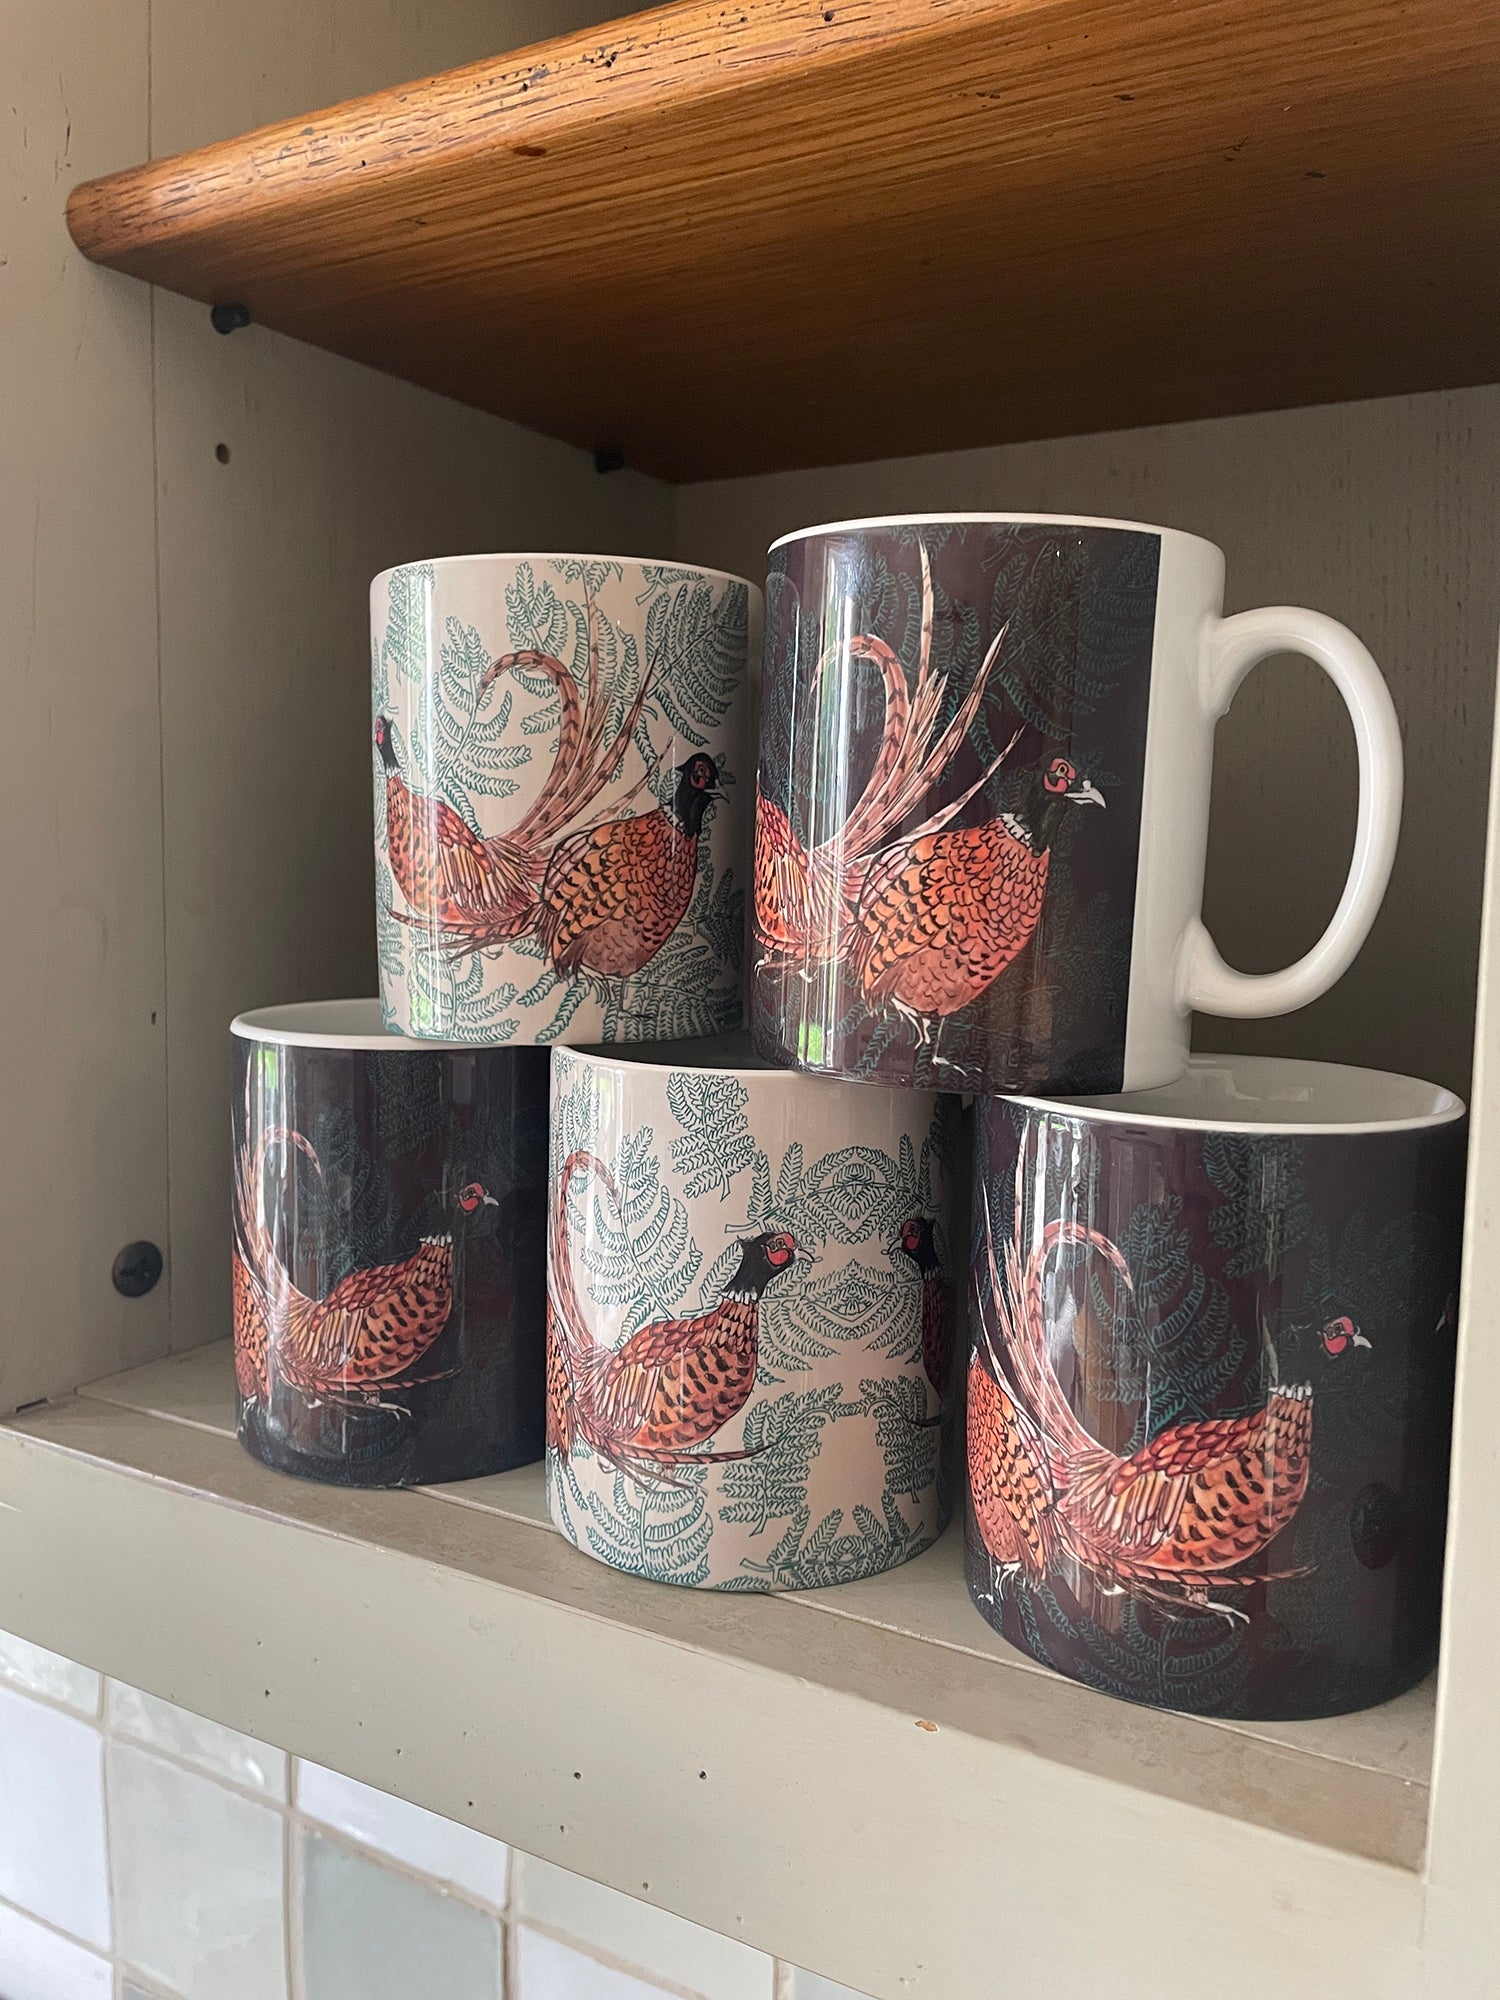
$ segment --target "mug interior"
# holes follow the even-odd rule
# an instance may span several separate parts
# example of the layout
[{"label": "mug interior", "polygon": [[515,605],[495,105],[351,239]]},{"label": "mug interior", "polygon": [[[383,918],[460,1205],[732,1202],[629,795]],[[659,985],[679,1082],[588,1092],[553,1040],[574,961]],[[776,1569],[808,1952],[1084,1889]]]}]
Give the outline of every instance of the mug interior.
[{"label": "mug interior", "polygon": [[572,562],[604,563],[616,565],[626,572],[639,572],[646,568],[674,570],[686,576],[696,576],[747,585],[754,600],[761,596],[759,587],[742,576],[702,564],[589,553],[549,551],[477,552],[435,557],[412,557],[379,573],[372,581],[372,591],[382,585],[399,569],[426,567],[438,574],[469,566],[529,564],[533,566]]},{"label": "mug interior", "polygon": [[773,541],[767,554],[799,540],[850,535],[868,531],[946,526],[1005,526],[1034,525],[1064,528],[1103,528],[1163,537],[1174,536],[1217,551],[1217,545],[1190,531],[1132,520],[1061,514],[1017,512],[936,512],[860,518],[806,527],[786,534]]},{"label": "mug interior", "polygon": [[598,1061],[648,1069],[746,1071],[795,1078],[799,1074],[768,1062],[754,1052],[748,1030],[740,1029],[724,1035],[679,1041],[645,1042],[633,1044],[582,1045],[568,1048],[569,1053]]},{"label": "mug interior", "polygon": [[1064,1099],[1022,1098],[1021,1102],[1106,1121],[1201,1127],[1248,1133],[1304,1132],[1309,1128],[1337,1132],[1404,1129],[1449,1122],[1464,1115],[1464,1102],[1444,1087],[1399,1074],[1313,1061],[1234,1055],[1192,1055],[1183,1076],[1169,1085],[1137,1092]]},{"label": "mug interior", "polygon": [[384,1053],[407,1051],[428,1053],[449,1049],[473,1053],[475,1045],[409,1037],[384,1029],[379,998],[365,998],[292,1003],[254,1010],[238,1016],[231,1024],[231,1034],[246,1040],[314,1048],[366,1049]]}]

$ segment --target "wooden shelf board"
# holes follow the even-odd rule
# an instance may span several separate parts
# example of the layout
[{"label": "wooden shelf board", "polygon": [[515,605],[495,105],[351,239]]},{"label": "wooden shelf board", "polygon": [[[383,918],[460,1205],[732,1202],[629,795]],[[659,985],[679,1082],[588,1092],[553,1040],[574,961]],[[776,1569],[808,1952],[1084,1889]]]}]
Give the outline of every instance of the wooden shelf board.
[{"label": "wooden shelf board", "polygon": [[[225,1645],[270,1643],[266,1634],[303,1615],[278,1580],[296,1578],[309,1534],[358,1543],[390,1571],[393,1631],[408,1621],[395,1587],[416,1563],[435,1569],[461,1594],[522,1596],[564,1618],[614,1626],[652,1644],[820,1689],[832,1700],[864,1702],[982,1743],[1405,1869],[1421,1864],[1433,1730],[1432,1684],[1367,1714],[1293,1725],[1221,1722],[1137,1709],[1085,1691],[1040,1668],[1000,1640],[968,1605],[957,1530],[926,1555],[884,1576],[836,1589],[758,1598],[664,1588],[613,1572],[575,1552],[549,1524],[540,1465],[464,1484],[399,1493],[345,1491],[281,1478],[250,1459],[235,1442],[232,1362],[226,1341],[135,1370],[0,1426],[0,1499],[22,1460],[88,1460],[93,1491],[124,1494],[142,1479],[173,1488],[211,1535],[213,1519],[252,1513],[272,1534],[261,1546],[287,1555],[244,1579],[177,1574],[183,1602],[234,1603]],[[170,1676],[172,1698],[326,1761],[340,1761],[295,1704],[265,1711],[275,1692],[253,1690],[249,1712],[232,1697],[236,1676],[221,1663],[202,1683],[172,1649],[158,1661],[152,1633],[95,1619],[87,1609],[62,1632],[18,1630],[123,1678]],[[0,1582],[13,1602],[15,1582],[44,1552],[27,1549],[32,1519],[0,1504]],[[344,1658],[331,1605],[327,1627],[301,1633],[314,1655],[358,1686],[358,1666]],[[84,1548],[52,1552],[64,1572],[99,1563],[106,1524],[83,1519]],[[87,1606],[94,1602],[81,1573],[48,1593]],[[550,1781],[570,1806],[569,1778],[554,1771]]]},{"label": "wooden shelf board", "polygon": [[1500,14],[1485,0],[1312,0],[1296,8],[1256,0],[685,0],[673,5],[82,185],[68,207],[74,239],[90,257],[206,302],[242,302],[258,322],[671,479],[696,479],[1489,381],[1500,375]]}]

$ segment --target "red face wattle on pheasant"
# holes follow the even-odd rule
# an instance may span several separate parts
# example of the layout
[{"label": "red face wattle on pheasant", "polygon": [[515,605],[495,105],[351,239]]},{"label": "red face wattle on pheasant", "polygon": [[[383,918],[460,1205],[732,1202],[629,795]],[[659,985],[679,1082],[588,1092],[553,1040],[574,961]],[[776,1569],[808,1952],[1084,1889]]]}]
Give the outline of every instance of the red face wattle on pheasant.
[{"label": "red face wattle on pheasant", "polygon": [[1320,1339],[1325,1352],[1331,1357],[1338,1357],[1352,1348],[1371,1348],[1371,1343],[1362,1333],[1354,1321],[1348,1315],[1342,1315],[1326,1323],[1320,1331]]},{"label": "red face wattle on pheasant", "polygon": [[473,1214],[483,1206],[498,1207],[498,1202],[488,1192],[482,1184],[476,1181],[465,1186],[456,1197],[459,1208],[466,1214]]},{"label": "red face wattle on pheasant", "polygon": [[1053,759],[1046,770],[1043,780],[1044,790],[1053,796],[1066,798],[1075,803],[1088,803],[1103,807],[1105,803],[1102,793],[1085,777],[1081,779],[1077,768],[1069,759],[1060,756]]}]

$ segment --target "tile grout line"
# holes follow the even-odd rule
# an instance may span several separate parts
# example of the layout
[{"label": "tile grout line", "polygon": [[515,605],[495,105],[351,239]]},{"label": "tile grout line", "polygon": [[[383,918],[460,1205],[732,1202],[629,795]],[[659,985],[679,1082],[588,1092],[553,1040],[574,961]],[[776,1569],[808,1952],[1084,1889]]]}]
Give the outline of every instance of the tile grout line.
[{"label": "tile grout line", "polygon": [[101,1721],[99,1726],[100,1793],[104,1854],[106,1908],[109,1939],[108,1950],[112,1965],[118,1968],[121,1956],[115,1905],[115,1846],[111,1798],[112,1794],[110,1740],[106,1735],[102,1723],[104,1684],[101,1677]]},{"label": "tile grout line", "polygon": [[487,1916],[505,1921],[505,1905],[487,1901],[483,1897],[448,1878],[430,1874],[342,1829],[317,1819],[294,1807],[288,1810],[288,1818],[301,1832],[368,1859],[387,1871]]},{"label": "tile grout line", "polygon": [[304,1832],[302,1824],[294,1810],[289,1809],[282,1822],[282,1863],[283,1935],[287,1990],[290,2000],[303,2000],[306,1978],[304,1903]]},{"label": "tile grout line", "polygon": [[52,1920],[5,1895],[0,1893],[0,1906],[33,1923],[58,1938],[108,1963],[113,1963],[113,1948],[101,1949],[97,1944],[67,1930]]},{"label": "tile grout line", "polygon": [[[673,2000],[709,2000],[704,1991],[681,1984],[628,1958],[616,1954],[590,1940],[581,1939],[565,1929],[542,1920],[522,1915],[512,1920],[515,1930],[523,1927],[564,1946],[606,1968],[634,1978]],[[774,1980],[777,1962],[771,1954],[760,1953],[770,1961]],[[742,1940],[730,1939],[729,1942],[744,1944]],[[755,1950],[759,1948],[746,1945],[744,1949]],[[718,1938],[724,1933],[710,1932]],[[659,1906],[646,1905],[654,1910]]]},{"label": "tile grout line", "polygon": [[88,1726],[102,1730],[103,1676],[101,1676],[100,1704],[92,1714],[60,1698],[27,1686],[0,1673],[0,1690],[15,1694],[55,1713],[61,1713]]},{"label": "tile grout line", "polygon": [[[305,2000],[305,1968],[302,1954],[304,1906],[299,1860],[304,1835],[320,1838],[381,1868],[495,1920],[500,1930],[502,1992],[511,2000],[520,2000],[519,1931],[522,1925],[607,1968],[636,1978],[673,2000],[704,2000],[703,1993],[559,1925],[526,1916],[515,1904],[518,1850],[507,1842],[506,1884],[501,1903],[491,1903],[451,1880],[426,1873],[407,1862],[315,1818],[294,1803],[268,1798],[186,1762],[181,1758],[100,1728],[101,1785],[110,1943],[103,1949],[0,1894],[0,1904],[109,1965],[114,1983],[147,1978],[126,1956],[116,1933],[113,1835],[107,1753],[110,1742],[144,1753],[243,1800],[271,1808],[282,1820],[282,1929],[290,2000]],[[770,1959],[775,2000],[791,2000],[792,1967],[770,1954],[761,1954]],[[660,1913],[686,1923],[672,1911]]]},{"label": "tile grout line", "polygon": [[[125,1732],[106,1722],[100,1729],[105,1741],[156,1759],[179,1771],[213,1784],[246,1801],[284,1813],[290,1810],[289,1801],[221,1771],[208,1769],[179,1752],[157,1743]],[[291,1753],[277,1752],[289,1760]],[[181,1710],[186,1715],[194,1712]]]}]

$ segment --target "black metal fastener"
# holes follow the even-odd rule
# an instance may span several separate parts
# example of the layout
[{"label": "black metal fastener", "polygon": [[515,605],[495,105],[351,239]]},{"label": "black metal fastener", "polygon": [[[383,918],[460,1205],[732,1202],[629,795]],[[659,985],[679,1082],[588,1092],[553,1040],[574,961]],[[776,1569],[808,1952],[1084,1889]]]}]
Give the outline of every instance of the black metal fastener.
[{"label": "black metal fastener", "polygon": [[136,1240],[123,1247],[114,1260],[111,1275],[114,1288],[125,1297],[140,1297],[150,1292],[160,1279],[164,1266],[163,1254],[156,1244],[147,1240]]},{"label": "black metal fastener", "polygon": [[594,461],[596,473],[603,475],[623,470],[626,462],[624,451],[618,447],[599,447],[594,451]]},{"label": "black metal fastener", "polygon": [[251,315],[247,306],[238,302],[221,302],[213,305],[210,310],[210,321],[215,330],[222,335],[227,335],[251,325]]}]

